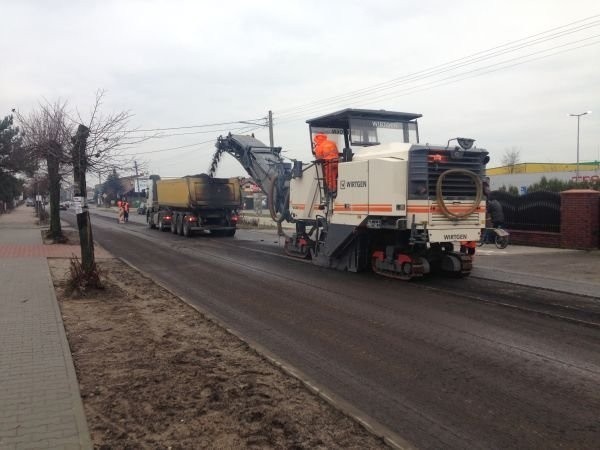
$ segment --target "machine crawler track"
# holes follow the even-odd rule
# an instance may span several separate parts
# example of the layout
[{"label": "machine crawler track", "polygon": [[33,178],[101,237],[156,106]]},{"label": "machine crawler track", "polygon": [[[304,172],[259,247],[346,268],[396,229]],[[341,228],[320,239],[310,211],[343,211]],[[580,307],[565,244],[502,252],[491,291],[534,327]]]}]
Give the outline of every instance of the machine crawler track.
[{"label": "machine crawler track", "polygon": [[471,273],[473,259],[471,255],[455,252],[451,252],[446,255],[447,258],[454,258],[459,261],[460,266],[459,270],[449,270],[443,269],[443,273],[444,272],[448,274],[457,278],[462,278],[467,276]]},{"label": "machine crawler track", "polygon": [[404,281],[408,281],[414,278],[421,277],[425,274],[426,271],[423,262],[406,257],[406,259],[402,261],[385,262],[380,252],[376,252],[373,256],[371,262],[371,267],[374,273],[391,278],[398,279]]}]

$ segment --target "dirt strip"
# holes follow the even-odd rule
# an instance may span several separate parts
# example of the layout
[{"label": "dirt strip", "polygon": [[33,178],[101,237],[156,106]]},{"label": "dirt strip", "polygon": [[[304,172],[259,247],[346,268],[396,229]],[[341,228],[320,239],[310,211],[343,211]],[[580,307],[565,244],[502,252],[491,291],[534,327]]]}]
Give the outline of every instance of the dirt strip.
[{"label": "dirt strip", "polygon": [[385,444],[356,423],[309,391],[298,381],[274,366],[244,343],[150,280],[118,260],[106,259],[99,263],[106,285],[106,290],[89,292],[86,296],[72,297],[65,294],[65,280],[69,267],[69,258],[49,258],[49,262],[76,369],[87,418],[95,449],[120,448],[283,448],[290,449],[341,448],[359,449],[386,448]]}]

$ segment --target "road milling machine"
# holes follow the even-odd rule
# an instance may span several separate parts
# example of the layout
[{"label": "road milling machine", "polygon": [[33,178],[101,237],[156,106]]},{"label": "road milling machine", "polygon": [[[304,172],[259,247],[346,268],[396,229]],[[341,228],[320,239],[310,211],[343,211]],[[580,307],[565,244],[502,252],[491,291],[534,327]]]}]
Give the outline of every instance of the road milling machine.
[{"label": "road milling machine", "polygon": [[266,194],[272,218],[279,223],[286,221],[295,223],[295,232],[284,241],[287,255],[310,259],[317,265],[356,272],[370,268],[380,275],[407,280],[437,271],[460,277],[471,273],[474,243],[480,240],[481,229],[485,227],[485,201],[482,184],[489,153],[473,146],[474,140],[465,138],[451,138],[445,146],[420,144],[417,120],[422,115],[381,110],[347,109],[308,120],[313,156],[313,161],[306,163],[295,160],[286,163],[281,154],[281,148],[267,146],[254,137],[230,134],[217,140],[215,157],[225,152],[235,157]]}]

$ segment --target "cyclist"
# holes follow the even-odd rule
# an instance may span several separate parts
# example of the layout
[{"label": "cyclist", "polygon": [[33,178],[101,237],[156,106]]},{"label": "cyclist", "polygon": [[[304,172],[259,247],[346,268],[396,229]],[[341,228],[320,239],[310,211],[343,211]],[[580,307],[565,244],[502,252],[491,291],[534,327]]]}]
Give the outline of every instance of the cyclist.
[{"label": "cyclist", "polygon": [[490,216],[493,228],[504,228],[504,216],[502,206],[498,200],[492,199],[494,200],[488,200],[486,207],[487,211]]},{"label": "cyclist", "polygon": [[499,228],[503,228],[505,219],[502,206],[498,200],[490,199],[490,192],[489,179],[484,179],[483,184],[483,191],[486,198],[486,228],[484,231],[483,241],[486,242],[491,239],[490,233],[487,229],[491,225],[494,229]]}]

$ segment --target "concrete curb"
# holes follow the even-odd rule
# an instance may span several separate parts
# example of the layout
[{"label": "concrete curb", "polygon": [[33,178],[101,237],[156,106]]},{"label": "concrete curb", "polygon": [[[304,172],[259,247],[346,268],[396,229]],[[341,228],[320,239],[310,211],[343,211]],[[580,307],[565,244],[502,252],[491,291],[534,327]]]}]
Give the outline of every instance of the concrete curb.
[{"label": "concrete curb", "polygon": [[359,424],[368,432],[381,440],[390,447],[399,450],[413,449],[416,448],[403,438],[361,411],[349,403],[312,380],[301,371],[283,361],[263,346],[243,336],[236,331],[228,327],[216,317],[207,311],[193,304],[184,297],[178,294],[161,282],[153,279],[150,275],[124,258],[116,257],[121,261],[167,291],[175,297],[198,312],[204,317],[247,345],[252,350],[288,375],[298,380],[310,391],[315,394],[337,410]]},{"label": "concrete curb", "polygon": [[82,400],[71,351],[66,334],[62,317],[49,267],[46,259],[46,263],[47,271],[46,275],[50,286],[51,296],[54,311],[56,320],[60,344],[63,351],[64,360],[71,393],[72,403],[72,407],[79,433],[80,448],[85,449],[89,449],[93,448],[90,432],[88,427]]}]

